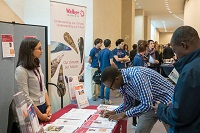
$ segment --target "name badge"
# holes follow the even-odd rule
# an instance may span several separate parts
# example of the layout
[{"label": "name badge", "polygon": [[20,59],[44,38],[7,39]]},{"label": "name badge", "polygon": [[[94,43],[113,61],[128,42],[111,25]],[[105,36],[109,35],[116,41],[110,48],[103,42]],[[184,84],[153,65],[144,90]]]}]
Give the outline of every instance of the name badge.
[{"label": "name badge", "polygon": [[41,96],[43,97],[40,97],[40,103],[44,103],[45,101],[45,96]]},{"label": "name badge", "polygon": [[179,74],[175,68],[171,71],[171,72],[168,77],[175,83],[177,83],[178,77],[179,79]]}]

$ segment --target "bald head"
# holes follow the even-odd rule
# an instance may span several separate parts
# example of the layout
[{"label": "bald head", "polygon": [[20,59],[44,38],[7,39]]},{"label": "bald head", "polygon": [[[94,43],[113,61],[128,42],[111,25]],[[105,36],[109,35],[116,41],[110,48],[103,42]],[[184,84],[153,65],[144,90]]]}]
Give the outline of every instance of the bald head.
[{"label": "bald head", "polygon": [[196,30],[190,26],[182,26],[178,28],[177,28],[173,34],[172,38],[171,39],[171,45],[174,51],[179,59],[196,50],[200,48],[200,41],[199,36]]},{"label": "bald head", "polygon": [[199,36],[197,32],[193,27],[189,26],[182,26],[178,28],[177,28],[173,34],[171,41],[173,43],[175,44],[173,45],[177,45],[181,43],[182,42],[192,45],[200,45],[199,40]]}]

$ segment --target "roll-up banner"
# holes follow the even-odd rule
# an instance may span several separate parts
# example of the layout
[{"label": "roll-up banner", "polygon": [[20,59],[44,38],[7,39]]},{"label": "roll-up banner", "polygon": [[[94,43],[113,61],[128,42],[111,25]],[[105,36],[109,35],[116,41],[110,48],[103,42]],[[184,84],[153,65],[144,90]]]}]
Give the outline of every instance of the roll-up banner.
[{"label": "roll-up banner", "polygon": [[64,106],[70,103],[71,101],[68,89],[68,77],[73,76],[78,76],[80,82],[83,82],[84,62],[84,47],[85,31],[86,7],[51,1],[51,9],[50,13],[51,18],[50,23],[50,34],[51,43],[50,41],[51,65],[51,82],[57,85],[59,89],[52,87],[50,94],[52,106],[52,113],[60,109],[60,97],[63,96],[64,100]]}]

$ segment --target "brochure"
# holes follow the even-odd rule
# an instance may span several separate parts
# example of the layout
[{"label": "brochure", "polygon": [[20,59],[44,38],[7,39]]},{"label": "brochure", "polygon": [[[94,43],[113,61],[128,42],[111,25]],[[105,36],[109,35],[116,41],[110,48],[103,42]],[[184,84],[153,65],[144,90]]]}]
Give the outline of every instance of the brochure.
[{"label": "brochure", "polygon": [[80,85],[76,85],[75,88],[75,93],[77,101],[78,107],[80,108],[84,108],[88,106],[89,106],[89,104],[88,100],[84,91],[83,84],[78,84]]},{"label": "brochure", "polygon": [[120,106],[113,105],[109,105],[101,104],[96,108],[99,110],[107,110],[111,111],[117,108],[118,107]]},{"label": "brochure", "polygon": [[89,120],[85,122],[82,127],[87,127],[102,128],[106,128],[104,127],[108,128],[113,129],[117,123],[118,122],[110,121],[91,121]]},{"label": "brochure", "polygon": [[81,127],[81,125],[86,121],[84,120],[79,120],[65,119],[56,119],[53,123],[53,124],[60,125],[65,125],[72,126]]},{"label": "brochure", "polygon": [[81,128],[77,129],[77,131],[74,132],[76,133],[112,133],[112,129],[102,128],[90,128],[84,127],[79,127]]}]

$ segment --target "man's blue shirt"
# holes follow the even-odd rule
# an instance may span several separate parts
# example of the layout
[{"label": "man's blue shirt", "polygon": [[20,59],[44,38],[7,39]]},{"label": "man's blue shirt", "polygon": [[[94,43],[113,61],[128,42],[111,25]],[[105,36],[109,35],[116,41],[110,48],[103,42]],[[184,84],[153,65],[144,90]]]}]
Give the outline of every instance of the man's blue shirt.
[{"label": "man's blue shirt", "polygon": [[106,67],[111,66],[110,62],[110,58],[111,60],[113,58],[113,54],[112,53],[108,48],[105,48],[99,52],[98,57],[100,64],[100,71],[103,71]]},{"label": "man's blue shirt", "polygon": [[[118,56],[118,58],[124,58],[126,55],[126,51],[122,49],[118,49],[116,48],[112,50],[113,56]],[[118,67],[118,69],[122,69],[125,68],[125,63],[119,62],[116,61],[114,57],[114,62]]]},{"label": "man's blue shirt", "polygon": [[91,49],[89,56],[90,56],[92,60],[91,65],[92,68],[98,68],[98,54],[101,49],[100,48],[98,49],[95,47]]},{"label": "man's blue shirt", "polygon": [[[160,74],[153,70],[145,67],[129,67],[131,68],[123,69],[121,70],[124,82],[124,84],[119,90],[123,97],[124,101],[117,109],[115,109],[117,113],[120,113],[124,111],[124,106],[126,107],[126,114],[128,117],[137,116],[149,111],[153,102],[154,101],[158,101],[164,104],[165,104],[169,103],[172,99],[173,94],[174,90],[174,86]],[[139,101],[141,102],[138,106],[134,107],[134,103],[135,99]],[[124,104],[126,100],[126,104],[125,106]]]}]

